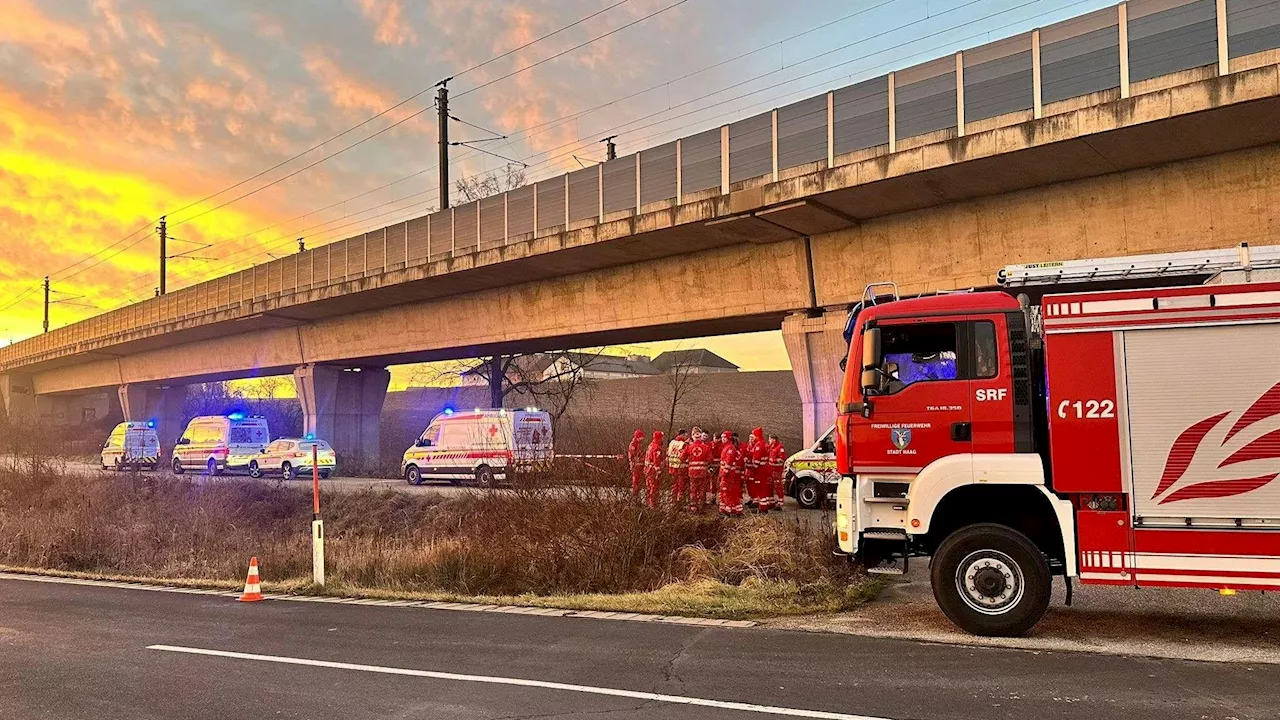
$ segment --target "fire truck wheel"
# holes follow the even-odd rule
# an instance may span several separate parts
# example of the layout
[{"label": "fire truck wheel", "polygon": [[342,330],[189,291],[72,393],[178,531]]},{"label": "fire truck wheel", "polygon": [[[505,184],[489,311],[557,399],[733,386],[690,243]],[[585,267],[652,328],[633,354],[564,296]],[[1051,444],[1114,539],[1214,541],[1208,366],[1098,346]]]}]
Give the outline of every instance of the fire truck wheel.
[{"label": "fire truck wheel", "polygon": [[797,502],[801,508],[812,509],[820,507],[823,503],[825,494],[817,481],[811,479],[801,481],[795,495]]},{"label": "fire truck wheel", "polygon": [[982,636],[1021,636],[1032,628],[1047,610],[1051,595],[1051,576],[1045,556],[1024,534],[1000,524],[975,524],[956,531],[943,542],[934,555],[932,566],[932,586],[936,601],[950,620],[965,631]]},{"label": "fire truck wheel", "polygon": [[476,468],[476,480],[479,485],[486,488],[493,488],[497,486],[495,474],[492,469],[486,465],[482,465]]}]

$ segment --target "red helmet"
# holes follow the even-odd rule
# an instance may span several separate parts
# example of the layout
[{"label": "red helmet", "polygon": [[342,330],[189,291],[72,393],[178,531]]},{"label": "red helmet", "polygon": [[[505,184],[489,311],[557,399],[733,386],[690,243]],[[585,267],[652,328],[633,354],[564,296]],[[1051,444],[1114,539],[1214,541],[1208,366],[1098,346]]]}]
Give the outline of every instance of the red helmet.
[{"label": "red helmet", "polygon": [[644,432],[641,430],[637,429],[634,433],[634,438],[637,439],[642,439],[644,436]]},{"label": "red helmet", "polygon": [[663,431],[657,430],[659,431],[654,431],[653,435],[653,439],[655,442],[659,442],[664,439],[664,435]]}]

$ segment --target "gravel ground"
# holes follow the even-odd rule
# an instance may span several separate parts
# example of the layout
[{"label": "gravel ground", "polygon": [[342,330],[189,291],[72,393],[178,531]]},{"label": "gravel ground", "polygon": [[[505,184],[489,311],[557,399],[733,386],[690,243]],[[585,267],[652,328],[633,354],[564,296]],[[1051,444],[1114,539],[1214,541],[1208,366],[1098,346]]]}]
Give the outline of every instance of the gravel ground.
[{"label": "gravel ground", "polygon": [[888,587],[878,599],[850,612],[831,615],[776,619],[764,623],[773,627],[981,646],[1010,647],[1044,651],[1075,651],[1196,660],[1280,664],[1280,594],[1253,592],[1224,597],[1211,590],[1136,589],[1076,585],[1072,607],[1066,607],[1063,581],[1055,580],[1053,603],[1043,621],[1025,638],[980,638],[964,633],[953,626],[936,606],[930,586],[927,559],[913,559],[911,570]]}]

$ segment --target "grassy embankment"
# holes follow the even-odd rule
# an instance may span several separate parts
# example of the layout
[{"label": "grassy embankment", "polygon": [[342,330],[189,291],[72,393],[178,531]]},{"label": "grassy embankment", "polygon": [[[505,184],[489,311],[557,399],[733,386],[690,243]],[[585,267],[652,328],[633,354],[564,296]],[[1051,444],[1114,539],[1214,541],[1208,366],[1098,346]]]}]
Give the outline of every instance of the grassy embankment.
[{"label": "grassy embankment", "polygon": [[[873,597],[880,584],[832,556],[830,534],[795,517],[729,519],[637,505],[615,486],[557,478],[559,486],[444,496],[373,490],[327,493],[322,498],[327,538],[327,593],[737,618],[841,610]],[[231,588],[241,585],[249,555],[259,556],[266,592],[317,592],[310,584],[310,488],[270,481],[105,474],[88,478],[61,472],[55,464],[29,456],[0,469],[0,563],[5,569]]]}]

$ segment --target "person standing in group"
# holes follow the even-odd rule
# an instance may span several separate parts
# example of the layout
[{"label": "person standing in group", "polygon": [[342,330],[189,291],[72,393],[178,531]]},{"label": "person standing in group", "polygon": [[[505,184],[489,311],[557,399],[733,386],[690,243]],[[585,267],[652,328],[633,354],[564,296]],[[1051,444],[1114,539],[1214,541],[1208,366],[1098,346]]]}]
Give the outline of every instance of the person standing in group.
[{"label": "person standing in group", "polygon": [[665,464],[664,432],[660,431],[654,431],[652,440],[646,452],[645,470],[646,490],[646,502],[650,508],[656,507],[660,489],[660,481],[662,469]]},{"label": "person standing in group", "polygon": [[667,467],[671,480],[671,504],[676,507],[680,506],[687,492],[687,474],[684,457],[684,450],[689,438],[684,429],[680,429],[675,437],[669,444],[667,448]]},{"label": "person standing in group", "polygon": [[643,481],[645,468],[645,455],[644,432],[638,429],[634,433],[633,438],[627,447],[627,458],[631,473],[631,495],[633,499],[639,499],[640,489]]},{"label": "person standing in group", "polygon": [[724,444],[723,436],[728,432],[723,430],[722,433],[710,436],[711,450],[711,456],[708,467],[709,477],[709,486],[707,490],[706,505],[715,505],[718,488],[718,479],[720,475],[720,457]]},{"label": "person standing in group", "polygon": [[694,512],[701,512],[706,503],[706,499],[709,489],[709,465],[712,453],[712,444],[707,434],[696,427],[692,441],[686,445],[684,451],[689,481],[689,511]]},{"label": "person standing in group", "polygon": [[747,477],[747,492],[757,512],[767,513],[772,505],[773,489],[770,480],[770,471],[768,459],[768,452],[762,428],[757,427],[752,430],[751,436],[744,453]]},{"label": "person standing in group", "polygon": [[718,501],[719,511],[722,515],[739,516],[743,515],[742,488],[742,455],[738,446],[733,440],[731,433],[725,431],[722,435],[722,447],[719,459],[720,468],[719,475],[719,494]]},{"label": "person standing in group", "polygon": [[774,493],[774,498],[772,509],[779,511],[783,510],[785,497],[784,476],[784,470],[787,457],[784,447],[776,435],[771,434],[768,438],[768,462]]}]

